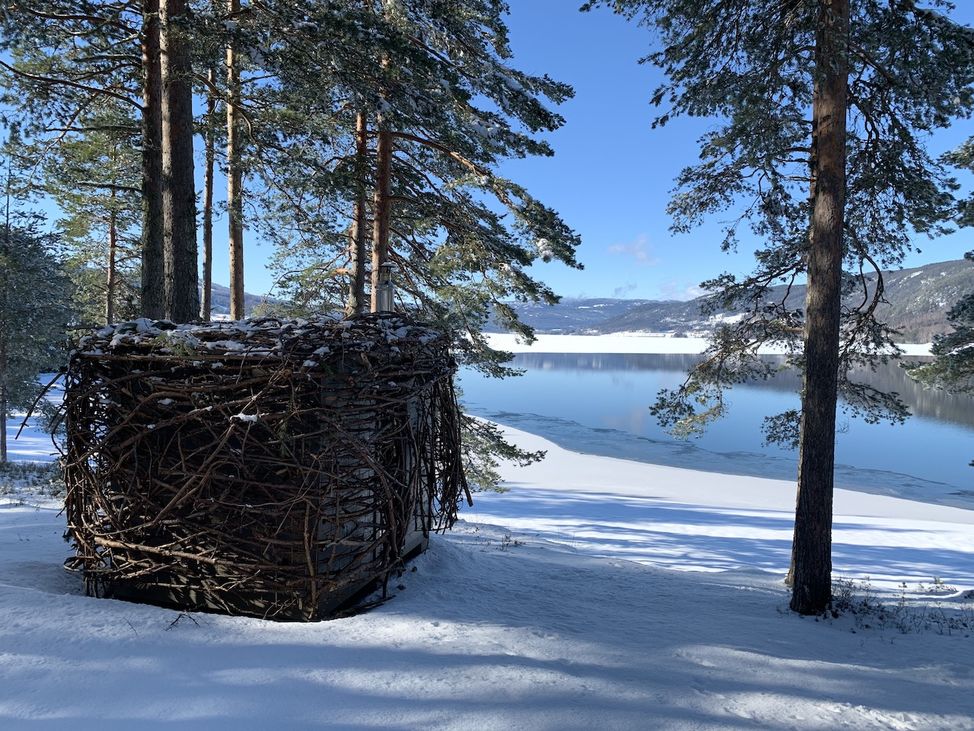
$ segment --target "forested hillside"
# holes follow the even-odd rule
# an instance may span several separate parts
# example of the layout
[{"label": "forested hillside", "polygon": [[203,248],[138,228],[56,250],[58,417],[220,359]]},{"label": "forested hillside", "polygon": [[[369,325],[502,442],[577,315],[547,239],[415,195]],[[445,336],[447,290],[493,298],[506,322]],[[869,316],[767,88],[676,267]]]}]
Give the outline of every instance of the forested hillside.
[{"label": "forested hillside", "polygon": [[[542,333],[581,333],[596,334],[635,331],[687,333],[710,332],[717,323],[734,316],[734,311],[722,310],[710,316],[701,315],[701,307],[706,297],[685,301],[668,300],[576,299],[567,298],[554,306],[521,305],[516,308],[524,322]],[[974,265],[964,259],[883,273],[885,301],[877,309],[877,317],[899,332],[901,342],[928,342],[936,335],[950,331],[946,315],[951,306],[964,294],[974,289]],[[783,301],[788,309],[802,309],[807,289],[802,285],[795,285],[789,293],[784,285],[770,289],[769,300]],[[862,296],[862,289],[849,292],[844,299],[850,303]],[[876,277],[875,273],[868,277],[871,295],[875,287]]]}]

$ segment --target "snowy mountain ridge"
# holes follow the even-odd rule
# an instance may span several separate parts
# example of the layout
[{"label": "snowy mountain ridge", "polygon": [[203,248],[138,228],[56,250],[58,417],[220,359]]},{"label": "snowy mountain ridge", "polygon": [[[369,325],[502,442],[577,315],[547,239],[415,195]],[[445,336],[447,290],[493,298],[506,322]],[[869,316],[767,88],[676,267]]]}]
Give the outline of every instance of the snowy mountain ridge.
[{"label": "snowy mountain ridge", "polygon": [[[707,335],[719,322],[731,320],[739,314],[726,311],[707,318],[699,313],[706,297],[689,300],[633,300],[604,298],[564,299],[555,306],[532,303],[516,303],[514,307],[523,320],[541,333],[580,334],[604,334],[622,332],[659,332]],[[946,315],[951,306],[964,295],[974,290],[974,265],[965,260],[954,260],[883,273],[886,302],[878,310],[878,317],[900,331],[902,342],[929,342],[934,335],[949,331]],[[784,301],[789,308],[802,309],[805,297],[805,285],[795,285]],[[771,297],[780,299],[786,293],[782,285],[771,289]],[[862,296],[861,290],[849,300]]]}]

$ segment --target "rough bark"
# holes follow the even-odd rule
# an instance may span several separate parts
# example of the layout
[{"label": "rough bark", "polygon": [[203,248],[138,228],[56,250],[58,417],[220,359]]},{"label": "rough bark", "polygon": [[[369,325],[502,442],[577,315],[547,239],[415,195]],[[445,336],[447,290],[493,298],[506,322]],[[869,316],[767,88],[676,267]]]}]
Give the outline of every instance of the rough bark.
[{"label": "rough bark", "polygon": [[[241,160],[242,131],[240,113],[240,80],[239,67],[233,42],[227,44],[226,55],[227,83],[227,182],[229,259],[230,273],[230,316],[234,321],[245,318],[244,303],[243,204],[243,178]],[[240,12],[240,0],[227,0],[228,14],[232,17]]]},{"label": "rough bark", "polygon": [[112,209],[109,213],[108,230],[108,244],[106,290],[105,315],[107,325],[115,322],[115,303],[117,284],[117,213],[114,207],[115,192],[114,188],[111,192]]},{"label": "rough bark", "polygon": [[[202,229],[203,245],[202,257],[203,273],[200,319],[205,322],[210,321],[212,301],[212,272],[214,172],[215,162],[215,131],[214,127],[216,106],[216,97],[211,91],[207,96],[205,145],[204,150],[204,184]],[[208,79],[211,89],[215,82],[216,72],[211,68],[208,72]]]},{"label": "rough bark", "polygon": [[142,196],[143,200],[141,253],[142,257],[141,308],[143,316],[156,319],[165,317],[165,290],[164,235],[162,189],[162,88],[159,23],[159,0],[143,0],[142,50],[143,101],[142,124]]},{"label": "rough bark", "polygon": [[162,132],[163,194],[166,316],[177,323],[195,321],[200,312],[198,284],[198,250],[196,238],[196,209],[193,147],[192,68],[185,28],[180,26],[187,21],[187,0],[162,0],[160,7],[160,39],[163,85]]},{"label": "rough bark", "polygon": [[[8,462],[7,433],[7,420],[8,404],[5,385],[0,381],[0,464]],[[5,364],[1,362],[0,363],[0,370],[5,370]],[[0,355],[0,361],[2,360],[2,355]]]},{"label": "rough bark", "polygon": [[374,216],[372,238],[371,311],[376,312],[378,307],[378,280],[381,267],[389,258],[389,250],[391,173],[393,150],[393,142],[391,133],[384,126],[381,116],[378,121],[378,129],[376,155],[376,181],[373,204]]},{"label": "rough bark", "polygon": [[812,211],[807,266],[807,287],[804,342],[805,373],[803,385],[797,504],[793,548],[792,609],[803,615],[824,612],[831,598],[831,540],[842,266],[844,214],[846,186],[846,136],[848,69],[846,47],[849,25],[848,0],[820,0],[815,54],[816,80],[813,101]]},{"label": "rough bark", "polygon": [[[0,463],[6,463],[8,459],[7,446],[7,417],[9,406],[8,373],[9,364],[8,355],[8,343],[10,335],[8,320],[0,318]],[[5,218],[0,253],[9,254],[11,246],[11,189],[12,179],[10,158],[8,157],[7,164],[5,194]],[[9,270],[0,268],[0,312],[7,312],[9,304],[9,293],[10,281]]]},{"label": "rough bark", "polygon": [[368,130],[366,114],[359,112],[356,119],[356,195],[354,213],[350,233],[350,251],[351,273],[348,298],[346,308],[346,314],[352,316],[363,313],[366,306],[365,283],[366,279],[367,229],[367,201],[366,196],[368,164]]},{"label": "rough bark", "polygon": [[7,427],[8,401],[6,381],[7,363],[7,357],[5,343],[5,336],[1,333],[2,339],[0,341],[0,463],[6,463],[8,459],[7,436]]}]

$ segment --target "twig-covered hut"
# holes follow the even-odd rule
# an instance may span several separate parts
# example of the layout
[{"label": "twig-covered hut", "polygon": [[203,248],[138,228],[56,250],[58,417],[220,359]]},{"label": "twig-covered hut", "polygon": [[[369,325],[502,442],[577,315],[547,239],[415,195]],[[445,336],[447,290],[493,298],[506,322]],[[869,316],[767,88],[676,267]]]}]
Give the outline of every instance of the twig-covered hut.
[{"label": "twig-covered hut", "polygon": [[65,401],[67,436],[66,472],[68,532],[77,550],[67,565],[83,572],[88,592],[175,606],[281,619],[317,619],[334,613],[356,595],[388,578],[407,555],[424,548],[430,531],[451,526],[466,488],[461,467],[458,409],[453,385],[454,365],[444,335],[397,315],[383,314],[343,321],[266,319],[192,326],[142,320],[106,328],[85,338],[69,362]]}]

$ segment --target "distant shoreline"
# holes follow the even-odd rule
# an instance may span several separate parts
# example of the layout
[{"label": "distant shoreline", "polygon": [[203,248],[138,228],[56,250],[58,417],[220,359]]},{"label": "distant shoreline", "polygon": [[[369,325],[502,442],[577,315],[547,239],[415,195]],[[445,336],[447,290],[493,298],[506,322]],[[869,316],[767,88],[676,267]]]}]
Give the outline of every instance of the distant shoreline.
[{"label": "distant shoreline", "polygon": [[[529,345],[524,343],[511,333],[489,333],[485,335],[492,348],[515,353],[580,353],[627,354],[699,354],[705,350],[709,341],[701,337],[676,337],[669,334],[657,333],[634,332],[603,335],[538,334],[535,342]],[[900,343],[899,347],[904,351],[904,355],[913,357],[930,355],[930,343],[916,344]],[[760,350],[761,354],[778,355],[785,353],[783,349],[770,346]]]}]

